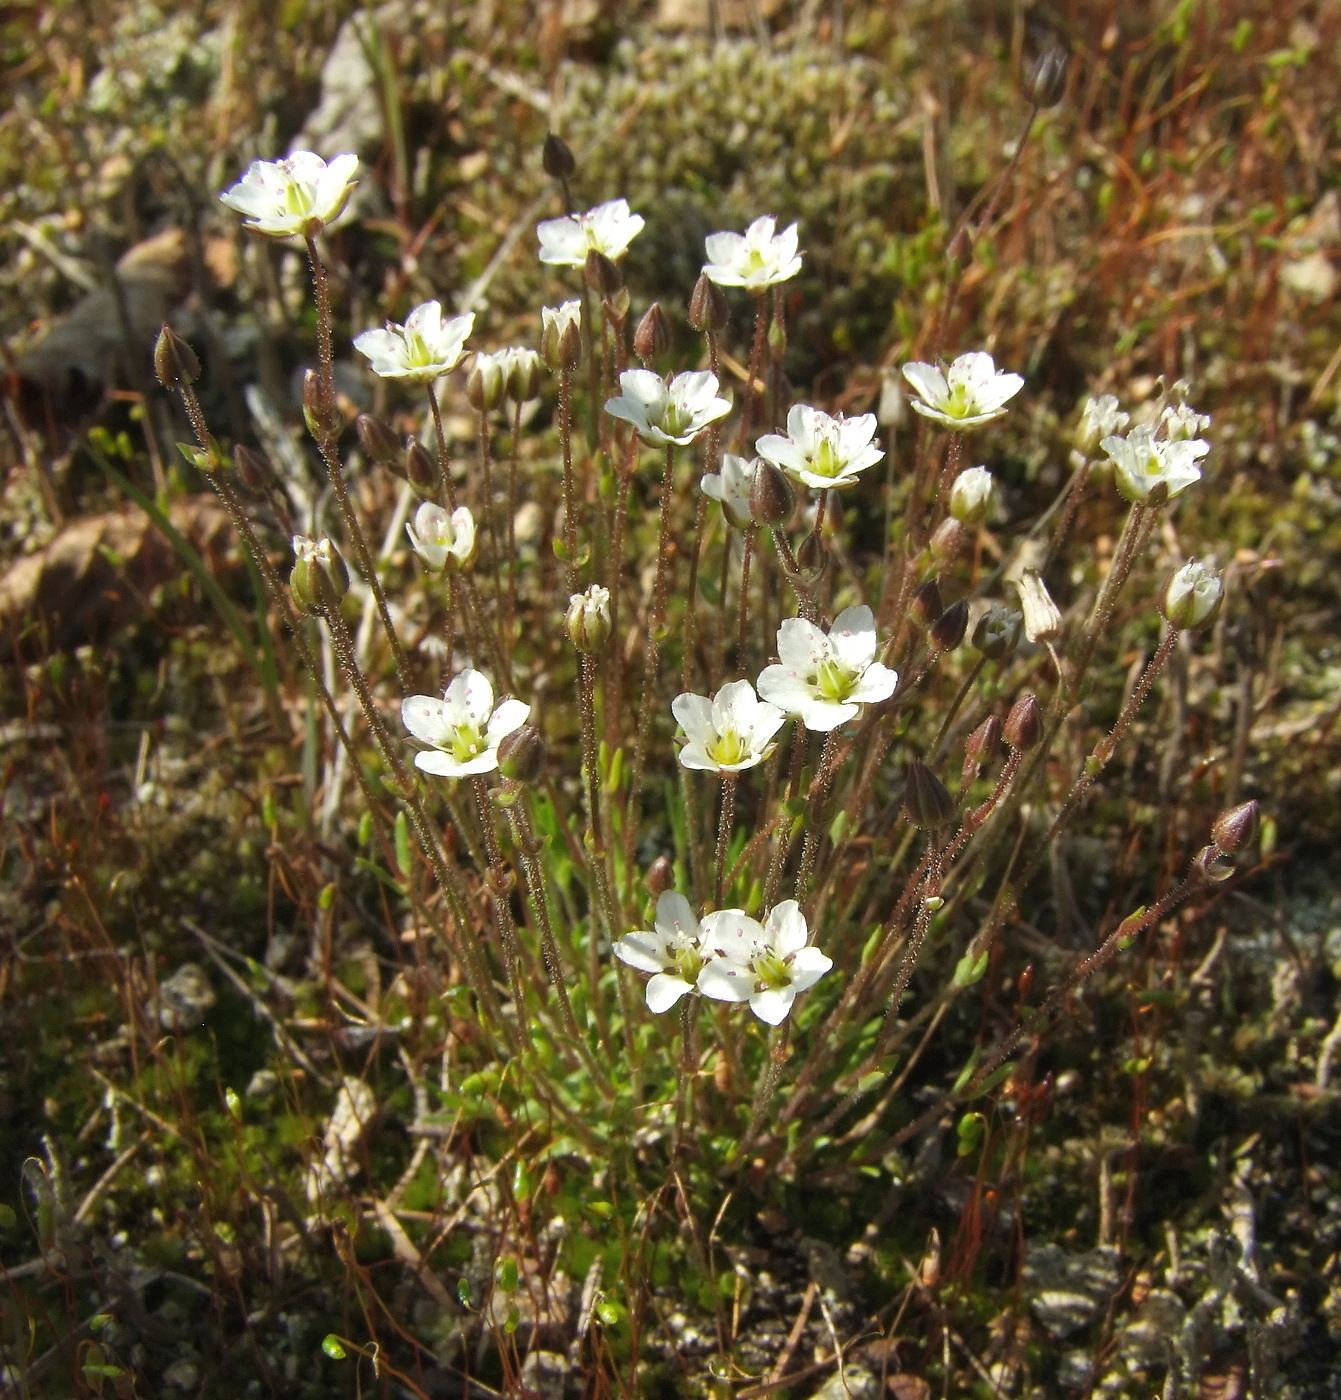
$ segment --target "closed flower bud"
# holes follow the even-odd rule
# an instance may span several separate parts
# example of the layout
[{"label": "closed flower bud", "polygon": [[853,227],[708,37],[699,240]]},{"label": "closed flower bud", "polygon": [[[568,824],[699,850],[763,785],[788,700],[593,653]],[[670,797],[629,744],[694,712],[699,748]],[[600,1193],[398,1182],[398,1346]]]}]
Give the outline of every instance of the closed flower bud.
[{"label": "closed flower bud", "polygon": [[958,556],[962,549],[965,535],[964,525],[952,516],[947,516],[936,528],[929,542],[929,546],[932,556],[941,563],[950,563]]},{"label": "closed flower bud", "polygon": [[327,401],[322,390],[321,377],[316,370],[310,368],[304,371],[302,396],[304,418],[310,433],[319,442],[328,442],[338,435],[341,425],[340,414],[334,403]]},{"label": "closed flower bud", "polygon": [[913,759],[906,771],[903,810],[908,819],[916,826],[929,829],[937,829],[947,824],[955,816],[956,805],[952,796],[944,785],[920,759]]},{"label": "closed flower bud", "polygon": [[527,348],[514,348],[503,352],[506,359],[506,389],[508,397],[516,404],[524,404],[539,396],[544,365],[537,351]]},{"label": "closed flower bud", "polygon": [[993,755],[1000,738],[1002,727],[1000,719],[994,715],[990,715],[969,735],[965,745],[966,756],[974,762],[980,764],[989,760]]},{"label": "closed flower bud", "polygon": [[1092,397],[1086,402],[1073,439],[1075,449],[1087,458],[1095,457],[1104,438],[1123,433],[1129,422],[1129,415],[1120,410],[1117,398],[1111,395],[1104,395],[1097,398]]},{"label": "closed flower bud", "polygon": [[233,461],[243,484],[248,490],[257,491],[263,490],[267,478],[272,474],[265,459],[254,450],[239,443],[233,450]]},{"label": "closed flower bud", "polygon": [[527,723],[503,737],[498,744],[498,767],[504,778],[523,784],[532,784],[538,781],[543,773],[546,760],[546,746],[538,729]]},{"label": "closed flower bud", "polygon": [[580,304],[574,299],[557,308],[542,307],[541,355],[551,371],[576,368],[580,362],[582,350]]},{"label": "closed flower bud", "polygon": [[674,867],[669,857],[662,855],[655,859],[646,874],[644,883],[650,894],[656,898],[674,886]]},{"label": "closed flower bud", "polygon": [[1060,634],[1062,623],[1060,612],[1051,598],[1039,574],[1033,570],[1025,570],[1016,585],[1019,592],[1025,633],[1030,642],[1049,641]]},{"label": "closed flower bud", "polygon": [[801,573],[814,581],[821,576],[828,562],[828,554],[819,536],[815,531],[811,531],[803,540],[796,553],[796,562]]},{"label": "closed flower bud", "polygon": [[582,652],[598,652],[609,638],[611,628],[610,594],[608,588],[594,583],[584,593],[572,594],[565,620],[565,628],[572,643]]},{"label": "closed flower bud", "polygon": [[952,651],[961,644],[967,631],[969,612],[967,600],[962,598],[944,610],[932,626],[929,634],[932,645],[939,651]]},{"label": "closed flower bud", "polygon": [[658,302],[654,301],[643,316],[634,332],[634,348],[638,358],[650,367],[650,362],[666,352],[670,344],[670,332],[668,322]]},{"label": "closed flower bud", "polygon": [[911,602],[912,614],[922,626],[929,627],[938,620],[945,610],[937,580],[933,577],[924,583],[914,592]]},{"label": "closed flower bud", "polygon": [[588,286],[603,297],[610,297],[625,286],[623,276],[615,262],[605,254],[594,248],[587,252],[584,267],[584,277]]},{"label": "closed flower bud", "polygon": [[1009,656],[1017,647],[1023,627],[1023,617],[1021,613],[1004,605],[992,605],[980,618],[974,629],[971,640],[973,646],[989,660],[1000,661]]},{"label": "closed flower bud", "polygon": [[1013,749],[1026,751],[1036,746],[1042,738],[1043,722],[1041,710],[1035,695],[1027,694],[1017,699],[1009,712],[1002,728],[1002,734],[1007,745]]},{"label": "closed flower bud", "polygon": [[338,550],[328,538],[317,539],[296,534],[292,541],[296,560],[290,576],[290,590],[295,605],[302,612],[316,614],[323,613],[338,606],[348,589],[350,580],[348,570]]},{"label": "closed flower bud", "polygon": [[164,324],[156,343],[153,357],[156,376],[164,388],[178,388],[191,385],[198,379],[200,372],[199,360],[189,344],[174,332],[168,325]]},{"label": "closed flower bud", "polygon": [[1042,109],[1056,105],[1065,94],[1068,63],[1068,56],[1059,47],[1051,46],[1032,62],[1026,75],[1025,94],[1033,106]]},{"label": "closed flower bud", "polygon": [[700,331],[718,333],[726,327],[730,318],[729,308],[724,294],[719,286],[705,275],[701,274],[692,292],[689,306],[688,317],[691,327]]},{"label": "closed flower bud", "polygon": [[479,412],[487,412],[497,408],[502,402],[506,387],[504,369],[498,358],[491,354],[477,353],[466,379],[466,396],[471,405]]},{"label": "closed flower bud", "polygon": [[563,139],[551,132],[545,138],[542,153],[542,165],[545,172],[550,178],[563,183],[570,179],[576,171],[576,159],[571,149]]},{"label": "closed flower bud", "polygon": [[1252,800],[1238,805],[1221,814],[1212,827],[1212,838],[1217,849],[1228,856],[1238,854],[1248,846],[1256,836],[1259,818],[1259,803]]},{"label": "closed flower bud", "polygon": [[1171,626],[1179,630],[1191,630],[1207,625],[1217,616],[1223,597],[1223,587],[1220,577],[1194,559],[1174,573],[1166,587],[1162,603],[1162,609]]},{"label": "closed flower bud", "polygon": [[393,463],[401,455],[401,445],[395,432],[385,420],[372,414],[361,413],[356,420],[356,432],[361,448],[369,460],[382,464]]},{"label": "closed flower bud", "polygon": [[956,478],[950,491],[949,510],[952,517],[965,525],[976,525],[985,519],[990,509],[993,490],[993,477],[985,467],[977,466],[960,473]]},{"label": "closed flower bud", "polygon": [[758,459],[754,469],[749,502],[750,513],[754,520],[760,524],[777,526],[789,519],[794,508],[795,498],[793,489],[786,475],[776,466],[765,459]]},{"label": "closed flower bud", "polygon": [[967,224],[961,224],[950,240],[946,250],[947,261],[951,268],[965,268],[973,256],[974,237]]},{"label": "closed flower bud", "polygon": [[413,436],[409,436],[406,441],[404,463],[406,479],[420,492],[429,492],[436,489],[440,482],[440,478],[435,460],[431,454]]}]

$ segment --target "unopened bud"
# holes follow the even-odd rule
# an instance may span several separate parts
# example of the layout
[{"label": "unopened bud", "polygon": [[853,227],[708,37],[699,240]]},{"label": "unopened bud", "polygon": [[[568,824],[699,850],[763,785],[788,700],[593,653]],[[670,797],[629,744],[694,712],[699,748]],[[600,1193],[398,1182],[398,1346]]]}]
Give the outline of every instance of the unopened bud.
[{"label": "unopened bud", "polygon": [[1118,399],[1111,394],[1087,399],[1073,439],[1075,449],[1087,458],[1093,458],[1099,450],[1101,441],[1107,437],[1121,434],[1130,421],[1130,415],[1120,410]]},{"label": "unopened bud", "polygon": [[189,344],[174,332],[169,325],[164,324],[156,343],[153,357],[156,376],[163,387],[172,389],[191,385],[198,379],[200,372],[199,360]]},{"label": "unopened bud", "polygon": [[596,249],[591,249],[587,252],[584,267],[584,278],[589,288],[606,298],[612,295],[624,286],[624,278],[618,266],[605,254]]},{"label": "unopened bud", "polygon": [[504,368],[496,356],[482,352],[476,354],[466,380],[466,396],[471,405],[479,412],[487,412],[497,408],[502,402],[506,387]]},{"label": "unopened bud", "polygon": [[668,350],[670,343],[670,329],[665,315],[659,303],[654,301],[640,321],[634,332],[634,351],[645,366]]},{"label": "unopened bud", "polygon": [[1068,63],[1068,57],[1064,51],[1052,45],[1030,64],[1025,80],[1025,95],[1034,107],[1041,109],[1056,105],[1065,94]]},{"label": "unopened bud", "polygon": [[1255,799],[1235,806],[1220,815],[1212,826],[1212,837],[1215,847],[1226,855],[1235,855],[1244,850],[1256,836],[1259,819],[1259,804]]},{"label": "unopened bud", "polygon": [[966,224],[960,227],[951,238],[946,251],[947,260],[952,268],[961,268],[967,266],[972,257],[974,244],[972,233]]},{"label": "unopened bud", "polygon": [[427,493],[436,489],[441,481],[435,459],[414,436],[409,436],[406,441],[404,461],[404,476],[420,493]]},{"label": "unopened bud", "polygon": [[781,525],[790,518],[795,504],[794,490],[785,474],[774,464],[766,459],[757,459],[750,489],[749,507],[752,518],[758,523],[773,526]]},{"label": "unopened bud", "polygon": [[541,354],[551,371],[576,368],[581,359],[581,317],[580,304],[574,299],[557,308],[542,307]]},{"label": "unopened bud", "polygon": [[963,547],[966,532],[963,524],[952,516],[948,516],[937,526],[928,544],[932,555],[939,563],[947,564],[953,561],[960,553]]},{"label": "unopened bud", "polygon": [[674,867],[669,857],[662,855],[655,859],[646,874],[644,882],[649,893],[655,898],[674,886]]},{"label": "unopened bud", "polygon": [[932,645],[938,651],[952,651],[961,644],[967,631],[969,612],[967,600],[962,598],[944,610],[932,626],[929,634]]},{"label": "unopened bud", "polygon": [[993,476],[985,467],[977,466],[963,471],[956,478],[950,491],[949,510],[952,517],[965,525],[976,525],[985,519],[990,509],[993,491]]},{"label": "unopened bud", "polygon": [[1039,574],[1034,570],[1026,569],[1016,584],[1020,596],[1024,631],[1030,642],[1049,641],[1060,634],[1062,623],[1060,612],[1051,598]]},{"label": "unopened bud", "polygon": [[361,413],[356,420],[356,434],[362,450],[369,460],[381,464],[392,463],[401,456],[401,445],[395,432],[385,420],[372,414]]},{"label": "unopened bud", "polygon": [[906,770],[903,812],[913,824],[923,828],[936,829],[946,825],[954,816],[956,809],[954,800],[946,787],[920,759],[913,759]]},{"label": "unopened bud", "polygon": [[975,627],[972,636],[972,645],[989,660],[1000,661],[1011,655],[1017,646],[1022,632],[1023,618],[1022,613],[1003,605],[992,605],[981,617]]},{"label": "unopened bud", "polygon": [[330,442],[338,435],[341,425],[341,417],[334,403],[327,400],[323,390],[321,376],[316,370],[309,368],[304,372],[302,397],[304,418],[310,433],[320,443]]},{"label": "unopened bud", "polygon": [[941,593],[936,579],[932,578],[923,583],[913,594],[910,605],[914,617],[924,627],[929,627],[938,620],[945,610]]},{"label": "unopened bud", "polygon": [[271,474],[267,461],[257,452],[244,444],[234,445],[233,454],[233,461],[243,485],[250,491],[263,491],[267,479]]},{"label": "unopened bud", "polygon": [[828,554],[817,532],[811,531],[803,540],[796,552],[796,560],[798,568],[803,575],[808,576],[813,582],[821,576],[828,562]]},{"label": "unopened bud", "polygon": [[1223,587],[1221,578],[1199,561],[1194,560],[1186,564],[1173,575],[1166,587],[1162,601],[1162,611],[1172,627],[1181,630],[1191,630],[1208,625],[1218,614],[1223,598]]},{"label": "unopened bud", "polygon": [[507,396],[516,404],[524,404],[539,396],[544,365],[537,351],[527,348],[512,348],[502,352],[505,364]]},{"label": "unopened bud", "polygon": [[304,613],[319,614],[337,607],[348,589],[350,580],[348,570],[337,548],[328,538],[317,539],[295,534],[292,542],[296,559],[290,577],[290,591],[296,607]]},{"label": "unopened bud", "polygon": [[185,461],[199,471],[208,476],[224,470],[228,464],[220,446],[212,433],[207,436],[205,448],[193,443],[178,442],[177,446]]},{"label": "unopened bud", "polygon": [[730,318],[729,307],[723,292],[706,274],[701,274],[692,292],[689,305],[688,318],[691,326],[698,331],[718,333],[726,327]]},{"label": "unopened bud", "polygon": [[584,652],[598,652],[609,638],[611,627],[610,595],[608,588],[594,583],[585,592],[571,595],[565,619],[565,629],[575,647]]},{"label": "unopened bud", "polygon": [[499,769],[504,778],[523,784],[535,784],[543,774],[546,760],[546,746],[538,729],[528,723],[511,732],[500,741],[497,752]]},{"label": "unopened bud", "polygon": [[571,178],[576,170],[576,159],[571,149],[563,139],[551,132],[545,138],[542,153],[542,165],[545,172],[550,178],[560,182],[565,182]]},{"label": "unopened bud", "polygon": [[1000,719],[994,715],[986,717],[971,733],[965,743],[965,752],[968,758],[979,764],[986,762],[992,757],[1000,738],[1002,727]]},{"label": "unopened bud", "polygon": [[1002,727],[1002,734],[1007,745],[1013,749],[1024,751],[1031,749],[1039,743],[1043,734],[1043,721],[1040,707],[1035,695],[1027,694],[1018,698],[1011,708]]}]

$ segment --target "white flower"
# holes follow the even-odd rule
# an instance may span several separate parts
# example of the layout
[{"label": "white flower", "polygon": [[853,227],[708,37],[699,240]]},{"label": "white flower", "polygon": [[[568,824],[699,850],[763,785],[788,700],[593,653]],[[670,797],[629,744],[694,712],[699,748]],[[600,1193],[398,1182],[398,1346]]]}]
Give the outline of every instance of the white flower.
[{"label": "white flower", "polygon": [[704,242],[709,261],[703,267],[703,272],[711,281],[723,286],[741,286],[755,293],[794,277],[801,267],[801,257],[797,251],[798,237],[795,222],[780,234],[775,234],[776,220],[769,215],[755,220],[743,235],[733,232],[720,232],[709,235]]},{"label": "white flower", "polygon": [[537,397],[542,379],[543,362],[536,350],[522,347],[509,347],[498,352],[496,357],[503,369],[507,395],[517,404],[523,404]]},{"label": "white flower", "polygon": [[1087,457],[1093,456],[1103,438],[1123,432],[1130,421],[1130,415],[1120,409],[1118,399],[1112,394],[1086,400],[1074,438],[1077,449]]},{"label": "white flower", "polygon": [[706,996],[725,1001],[748,1001],[754,1014],[769,1025],[778,1025],[786,1018],[797,995],[815,984],[833,966],[832,959],[808,943],[809,930],[796,900],[787,900],[771,909],[763,926],[740,910],[728,909],[708,914],[702,922],[702,945],[709,957],[698,974],[697,987]]},{"label": "white flower", "polygon": [[949,512],[953,518],[965,524],[977,524],[986,518],[990,507],[993,488],[993,478],[989,470],[980,465],[961,472],[956,478],[951,489],[949,501]]},{"label": "white flower", "polygon": [[711,423],[730,412],[730,401],[718,396],[718,382],[715,375],[707,370],[677,374],[669,384],[652,370],[634,369],[622,372],[620,378],[621,395],[606,401],[605,411],[615,418],[631,423],[648,445],[689,444]]},{"label": "white flower", "polygon": [[581,303],[576,299],[565,302],[557,308],[542,307],[541,355],[547,367],[556,372],[562,368],[573,368],[579,363],[581,354]]},{"label": "white flower", "polygon": [[1002,415],[1006,404],[1023,386],[1023,377],[1018,374],[997,371],[991,356],[984,352],[970,352],[956,358],[945,372],[933,365],[917,362],[903,365],[903,375],[919,397],[910,402],[915,411],[952,429],[964,429],[980,425]]},{"label": "white flower", "polygon": [[666,891],[658,898],[654,930],[630,932],[613,944],[612,952],[623,962],[639,971],[652,973],[645,992],[647,1006],[655,1015],[668,1010],[693,989],[704,962],[701,928],[686,898],[675,891]]},{"label": "white flower", "polygon": [[852,485],[859,473],[882,459],[885,453],[871,442],[878,426],[875,414],[865,414],[855,418],[833,417],[805,404],[796,404],[789,412],[787,422],[788,437],[769,433],[756,441],[756,451],[802,483],[817,489]]},{"label": "white flower", "polygon": [[220,196],[222,204],[243,216],[245,227],[268,237],[313,236],[342,212],[354,187],[358,158],[352,154],[337,155],[329,164],[311,151],[298,151],[279,161],[253,161],[240,181]]},{"label": "white flower", "polygon": [[1167,439],[1177,441],[1198,438],[1211,424],[1211,416],[1200,414],[1182,401],[1165,407],[1161,413],[1159,422]]},{"label": "white flower", "polygon": [[812,732],[829,732],[858,714],[862,705],[887,699],[897,686],[898,674],[875,660],[877,644],[874,616],[869,606],[861,605],[848,608],[838,615],[827,635],[816,625],[802,618],[784,619],[777,634],[780,663],[767,666],[758,678],[759,694],[799,720]]},{"label": "white flower", "polygon": [[1196,463],[1210,451],[1210,445],[1202,440],[1156,440],[1154,429],[1147,425],[1137,425],[1126,437],[1112,436],[1105,438],[1100,445],[1114,463],[1116,483],[1121,494],[1129,501],[1159,504],[1174,497],[1202,477]]},{"label": "white flower", "polygon": [[539,259],[544,264],[583,267],[589,252],[596,251],[615,261],[624,255],[631,241],[644,227],[644,217],[630,211],[626,200],[621,198],[600,205],[584,213],[541,222],[537,228],[540,246]]},{"label": "white flower", "polygon": [[415,765],[424,772],[443,777],[458,777],[494,771],[498,766],[498,744],[505,736],[520,728],[530,715],[530,706],[513,698],[506,699],[494,708],[492,685],[482,673],[467,669],[454,678],[441,700],[422,695],[408,696],[402,703],[402,721],[413,736],[431,748],[415,755]]},{"label": "white flower", "polygon": [[687,692],[677,696],[672,704],[672,711],[689,741],[679,753],[679,761],[685,768],[723,773],[738,772],[756,765],[772,753],[774,746],[771,740],[786,719],[784,711],[772,704],[758,699],[749,680],[739,680],[725,685],[711,698]]},{"label": "white flower", "polygon": [[704,494],[720,503],[727,521],[736,528],[742,530],[750,528],[754,523],[750,508],[751,489],[758,462],[757,458],[748,460],[732,453],[724,453],[718,474],[704,474],[701,484]]},{"label": "white flower", "polygon": [[1046,641],[1056,637],[1060,633],[1062,622],[1061,614],[1036,570],[1025,569],[1018,580],[1012,580],[1019,593],[1025,634],[1030,642]]},{"label": "white flower", "polygon": [[1181,567],[1172,577],[1165,592],[1163,611],[1172,626],[1180,630],[1195,629],[1210,621],[1218,610],[1223,594],[1221,578],[1200,561],[1193,560]]},{"label": "white flower", "polygon": [[406,528],[413,550],[430,572],[440,572],[448,567],[461,568],[468,564],[474,552],[476,541],[475,525],[470,511],[463,505],[450,514],[443,507],[431,502],[422,502],[418,508],[413,522],[407,522]]},{"label": "white flower", "polygon": [[370,329],[357,336],[353,343],[356,349],[368,358],[375,373],[382,377],[403,379],[415,383],[428,383],[454,369],[463,357],[465,342],[473,327],[474,313],[467,313],[444,321],[440,302],[433,300],[414,307],[403,326],[388,321],[385,329]]},{"label": "white flower", "polygon": [[572,594],[565,617],[565,628],[569,638],[581,652],[597,652],[603,647],[610,634],[612,623],[609,589],[601,585],[592,583],[584,592]]}]

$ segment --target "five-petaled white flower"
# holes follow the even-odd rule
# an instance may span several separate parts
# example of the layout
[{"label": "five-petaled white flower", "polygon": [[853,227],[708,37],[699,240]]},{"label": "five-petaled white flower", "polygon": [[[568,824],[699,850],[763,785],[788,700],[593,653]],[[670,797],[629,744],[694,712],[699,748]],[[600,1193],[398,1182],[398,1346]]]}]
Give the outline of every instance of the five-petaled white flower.
[{"label": "five-petaled white flower", "polygon": [[268,237],[313,236],[342,212],[354,187],[358,156],[344,153],[327,162],[312,152],[298,151],[278,161],[253,161],[239,182],[219,196],[223,204],[243,216],[244,227]]},{"label": "five-petaled white flower", "polygon": [[462,359],[465,342],[473,329],[474,313],[466,313],[444,321],[440,302],[433,300],[413,308],[403,325],[388,322],[385,328],[370,329],[357,336],[353,342],[356,349],[368,358],[375,373],[382,377],[403,379],[415,383],[428,383],[454,369]]},{"label": "five-petaled white flower", "polygon": [[780,663],[767,666],[758,678],[759,695],[797,718],[812,732],[829,732],[858,714],[862,705],[887,699],[897,686],[898,674],[875,660],[877,642],[874,615],[867,605],[846,608],[835,620],[827,635],[816,624],[801,618],[784,619],[777,634]]},{"label": "five-petaled white flower", "polygon": [[787,900],[773,908],[762,925],[737,908],[711,912],[702,920],[702,946],[709,956],[698,974],[697,987],[706,996],[725,1001],[748,1002],[754,1014],[769,1025],[778,1025],[788,1016],[797,995],[814,985],[833,965],[831,958],[808,944],[809,930],[796,900]]},{"label": "five-petaled white flower", "polygon": [[655,372],[643,368],[623,371],[620,378],[621,395],[607,400],[604,411],[633,425],[644,442],[650,445],[690,444],[709,424],[730,412],[730,401],[718,396],[718,379],[709,371],[679,373],[669,384]]},{"label": "five-petaled white flower", "polygon": [[793,223],[780,234],[775,233],[776,221],[772,216],[764,216],[751,223],[744,235],[733,232],[717,232],[706,237],[705,246],[709,261],[703,267],[703,273],[712,281],[723,286],[741,286],[752,292],[758,292],[794,277],[800,269],[802,260],[797,250],[798,243],[797,224]]},{"label": "five-petaled white flower", "polygon": [[996,371],[992,356],[984,352],[970,352],[956,358],[945,372],[930,364],[913,362],[903,366],[903,375],[919,397],[910,402],[915,411],[952,429],[966,429],[980,425],[1004,414],[1006,403],[1023,387],[1024,379],[1020,374]]},{"label": "five-petaled white flower", "polygon": [[596,251],[615,261],[623,256],[633,238],[643,229],[645,221],[641,215],[631,212],[626,200],[620,198],[600,205],[584,213],[543,221],[536,227],[540,245],[539,258],[542,263],[562,266],[583,267],[589,252]]},{"label": "five-petaled white flower", "polygon": [[746,459],[730,452],[722,456],[719,473],[710,473],[703,476],[701,486],[705,495],[718,501],[728,522],[737,529],[744,530],[755,524],[750,509],[750,496],[758,459]]},{"label": "five-petaled white flower", "polygon": [[468,508],[461,506],[451,513],[435,503],[426,501],[419,505],[413,522],[407,522],[406,528],[414,551],[429,571],[440,572],[449,567],[459,569],[469,563],[475,549],[476,533],[472,515]]},{"label": "five-petaled white flower", "polygon": [[432,775],[452,778],[491,772],[498,768],[498,745],[503,738],[526,723],[531,706],[512,698],[504,699],[495,709],[491,682],[481,673],[467,668],[452,680],[442,700],[422,695],[408,696],[402,703],[402,720],[412,735],[430,748],[415,755],[415,766]]},{"label": "five-petaled white flower", "polygon": [[1174,497],[1201,478],[1201,472],[1196,463],[1210,451],[1210,445],[1202,439],[1156,440],[1154,429],[1147,425],[1137,425],[1125,437],[1113,436],[1105,438],[1100,444],[1114,464],[1116,485],[1121,493],[1128,501],[1160,504]]},{"label": "five-petaled white flower", "polygon": [[671,709],[688,740],[679,755],[679,761],[686,768],[727,774],[753,767],[771,754],[774,748],[773,737],[786,719],[784,711],[776,705],[757,699],[753,686],[747,679],[726,684],[711,698],[687,692],[676,696]]},{"label": "five-petaled white flower", "polygon": [[701,928],[686,898],[675,891],[666,891],[658,898],[654,930],[630,932],[614,943],[612,950],[621,961],[641,972],[652,973],[645,992],[647,1006],[655,1015],[668,1010],[694,988],[704,961]]},{"label": "five-petaled white flower", "polygon": [[878,423],[874,414],[865,414],[854,418],[834,417],[805,404],[796,404],[789,412],[787,422],[788,436],[769,434],[757,439],[757,452],[799,481],[815,489],[847,486],[854,483],[859,473],[881,460],[885,453],[872,443]]}]

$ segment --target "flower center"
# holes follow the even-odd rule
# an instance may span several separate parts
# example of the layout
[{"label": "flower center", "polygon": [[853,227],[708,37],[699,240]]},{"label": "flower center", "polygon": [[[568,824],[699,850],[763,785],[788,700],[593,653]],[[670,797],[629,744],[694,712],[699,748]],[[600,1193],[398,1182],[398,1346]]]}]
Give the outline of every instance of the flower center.
[{"label": "flower center", "polygon": [[814,679],[815,689],[820,698],[828,702],[841,703],[846,701],[853,687],[855,677],[837,661],[830,658],[819,663]]},{"label": "flower center", "polygon": [[456,761],[462,763],[468,762],[485,751],[486,745],[478,727],[470,722],[464,722],[452,728],[448,749]]},{"label": "flower center", "polygon": [[724,767],[739,764],[749,753],[749,748],[737,731],[727,730],[706,747],[709,756],[718,764]]},{"label": "flower center", "polygon": [[768,952],[758,955],[754,960],[752,970],[764,987],[770,990],[780,990],[790,986],[792,981],[789,964],[790,959]]},{"label": "flower center", "polygon": [[822,437],[819,442],[813,456],[812,467],[816,474],[829,478],[833,478],[840,474],[843,466],[842,458],[831,440],[827,437]]},{"label": "flower center", "polygon": [[661,425],[664,432],[671,437],[681,436],[693,422],[693,412],[683,404],[671,401],[667,404],[661,415]]}]

